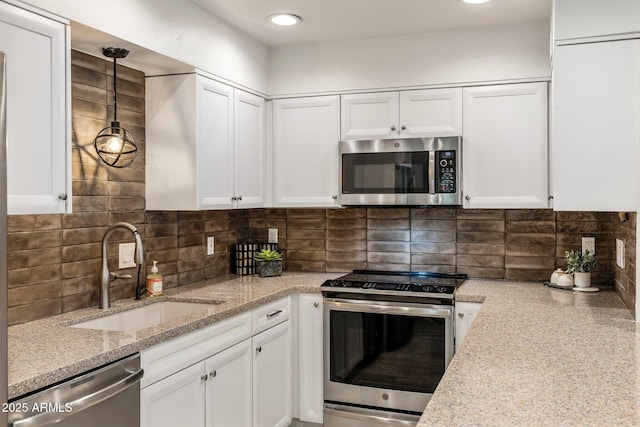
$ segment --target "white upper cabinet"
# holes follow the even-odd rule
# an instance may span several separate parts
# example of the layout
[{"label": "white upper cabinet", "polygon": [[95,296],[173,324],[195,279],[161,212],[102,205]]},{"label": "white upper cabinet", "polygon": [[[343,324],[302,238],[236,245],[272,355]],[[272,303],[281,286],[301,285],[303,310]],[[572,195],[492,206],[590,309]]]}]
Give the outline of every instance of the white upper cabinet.
[{"label": "white upper cabinet", "polygon": [[462,88],[448,88],[446,89],[437,89],[406,91],[400,91],[400,131],[399,136],[404,137],[447,136],[462,136]]},{"label": "white upper cabinet", "polygon": [[235,89],[235,142],[234,146],[235,164],[234,172],[235,194],[238,207],[247,208],[265,206],[265,156],[264,99],[260,97]]},{"label": "white upper cabinet", "polygon": [[338,175],[338,142],[340,134],[340,103],[339,96],[320,96],[303,98],[281,99],[273,101],[274,207],[337,207]]},{"label": "white upper cabinet", "polygon": [[631,33],[640,32],[640,2],[636,0],[617,0],[613,2],[609,0],[554,0],[554,37],[556,41],[593,37],[603,37],[614,38],[618,36],[629,39]]},{"label": "white upper cabinet", "polygon": [[635,211],[638,206],[638,149],[640,134],[640,40],[619,41],[563,46],[558,46],[555,52],[553,78],[553,102],[552,153],[554,210],[602,211]]},{"label": "white upper cabinet", "polygon": [[547,83],[527,83],[465,88],[463,94],[464,99],[463,158],[463,186],[465,197],[464,208],[548,208],[548,137],[547,114]]},{"label": "white upper cabinet", "polygon": [[[234,162],[233,143],[234,139],[233,88],[215,81],[203,78],[197,78],[196,143],[196,201],[199,209],[233,208],[233,192]],[[168,173],[168,179],[175,179],[175,173]]]},{"label": "white upper cabinet", "polygon": [[389,138],[398,135],[399,125],[399,92],[383,92],[377,93],[341,95],[341,139],[345,140],[352,139],[366,139]]},{"label": "white upper cabinet", "polygon": [[9,214],[61,213],[71,212],[71,150],[70,127],[70,45],[68,25],[13,6],[0,1],[0,51],[6,53],[7,117],[7,186]]},{"label": "white upper cabinet", "polygon": [[461,135],[462,129],[462,88],[452,88],[450,89],[432,89],[396,92],[388,92],[342,95],[341,100],[341,139],[345,140],[354,139],[372,139],[406,137],[445,136]]},{"label": "white upper cabinet", "polygon": [[193,210],[259,207],[264,205],[265,184],[264,173],[264,102],[262,98],[239,90],[197,74],[187,74],[146,78],[146,201],[148,210]]}]

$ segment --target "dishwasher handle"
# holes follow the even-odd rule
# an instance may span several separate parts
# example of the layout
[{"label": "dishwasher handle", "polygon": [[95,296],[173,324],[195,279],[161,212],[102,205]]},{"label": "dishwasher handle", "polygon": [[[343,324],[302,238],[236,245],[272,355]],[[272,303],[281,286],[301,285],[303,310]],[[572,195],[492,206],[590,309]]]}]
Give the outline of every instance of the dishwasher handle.
[{"label": "dishwasher handle", "polygon": [[42,426],[61,421],[75,413],[82,411],[103,401],[125,390],[140,380],[145,372],[142,368],[135,371],[127,371],[129,375],[103,388],[69,403],[73,411],[65,412],[43,412],[24,419],[17,420],[10,424],[10,427],[33,427]]}]

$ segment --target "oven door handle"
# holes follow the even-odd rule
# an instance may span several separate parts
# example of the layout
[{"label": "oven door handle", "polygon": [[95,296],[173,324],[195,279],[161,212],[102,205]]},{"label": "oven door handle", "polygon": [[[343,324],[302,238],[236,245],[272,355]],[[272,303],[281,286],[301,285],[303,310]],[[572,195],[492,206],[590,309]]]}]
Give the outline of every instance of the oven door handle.
[{"label": "oven door handle", "polygon": [[423,317],[428,317],[449,318],[453,317],[453,307],[449,306],[440,306],[425,304],[409,304],[385,303],[374,301],[351,300],[335,299],[324,299],[324,305],[325,309],[329,310],[370,313],[399,315]]}]

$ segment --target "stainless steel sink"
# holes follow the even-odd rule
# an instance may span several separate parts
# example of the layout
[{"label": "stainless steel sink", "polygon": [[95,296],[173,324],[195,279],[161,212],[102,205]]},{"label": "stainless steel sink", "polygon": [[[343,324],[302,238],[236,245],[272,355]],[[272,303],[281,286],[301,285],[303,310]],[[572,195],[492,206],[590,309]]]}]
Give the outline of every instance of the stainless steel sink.
[{"label": "stainless steel sink", "polygon": [[133,332],[150,327],[155,326],[195,313],[204,312],[218,304],[222,303],[222,301],[217,301],[213,303],[201,303],[170,301],[162,301],[105,316],[71,325],[69,327],[88,329],[93,329],[110,331]]}]

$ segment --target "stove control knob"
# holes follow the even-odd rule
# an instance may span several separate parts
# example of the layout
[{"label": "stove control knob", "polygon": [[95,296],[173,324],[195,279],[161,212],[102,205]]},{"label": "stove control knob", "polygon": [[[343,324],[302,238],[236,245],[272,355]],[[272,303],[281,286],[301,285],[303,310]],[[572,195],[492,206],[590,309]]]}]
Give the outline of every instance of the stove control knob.
[{"label": "stove control knob", "polygon": [[351,287],[352,285],[352,283],[347,281],[345,282],[343,282],[343,287]]}]

